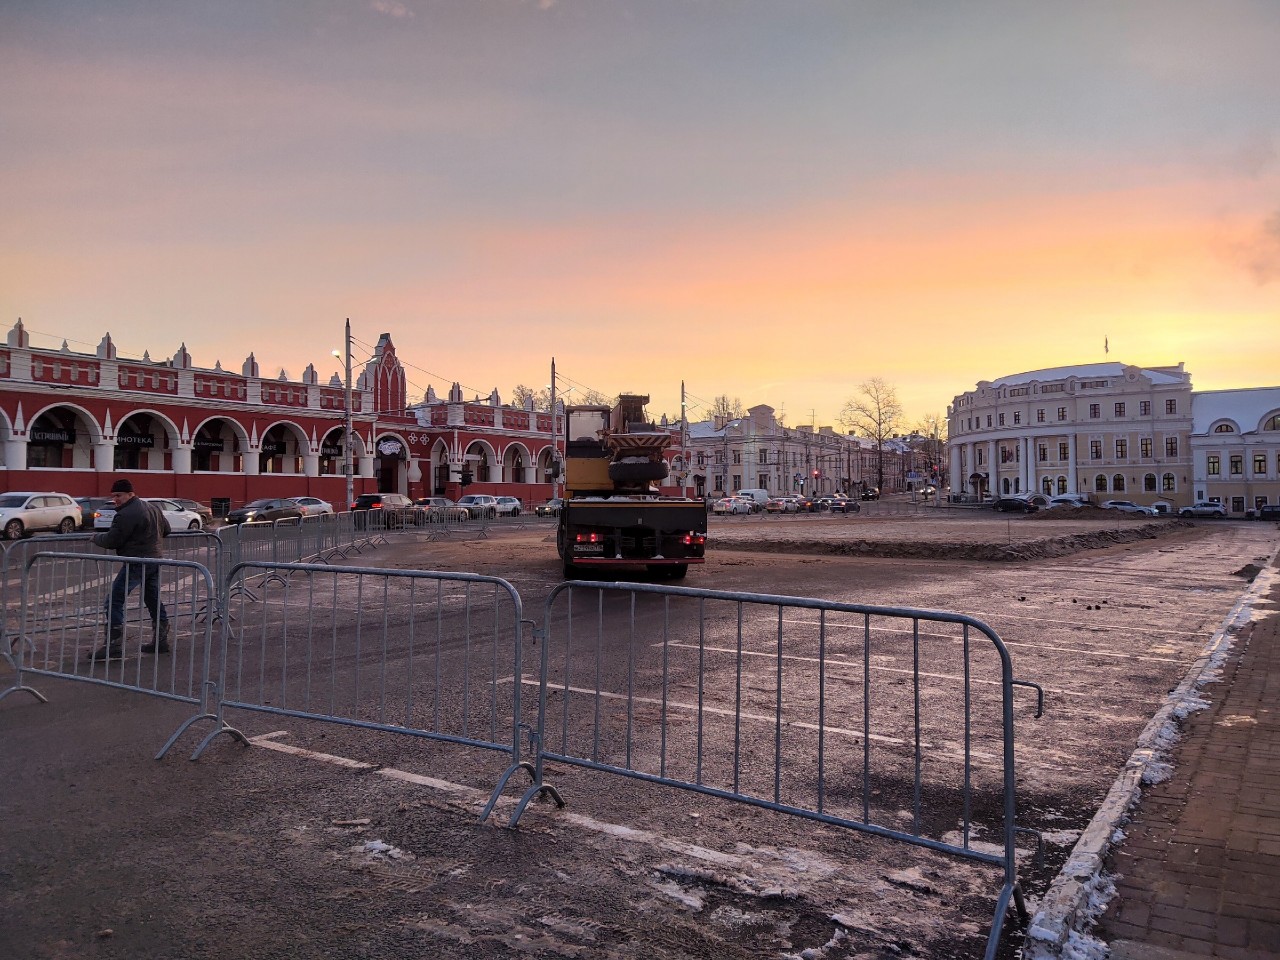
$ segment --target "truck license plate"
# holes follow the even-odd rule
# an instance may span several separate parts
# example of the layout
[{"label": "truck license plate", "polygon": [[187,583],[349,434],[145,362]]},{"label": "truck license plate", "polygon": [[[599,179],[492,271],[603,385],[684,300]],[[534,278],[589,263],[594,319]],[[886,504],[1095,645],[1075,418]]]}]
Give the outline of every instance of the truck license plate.
[{"label": "truck license plate", "polygon": [[576,544],[574,547],[574,553],[583,553],[602,554],[604,551],[604,544]]}]

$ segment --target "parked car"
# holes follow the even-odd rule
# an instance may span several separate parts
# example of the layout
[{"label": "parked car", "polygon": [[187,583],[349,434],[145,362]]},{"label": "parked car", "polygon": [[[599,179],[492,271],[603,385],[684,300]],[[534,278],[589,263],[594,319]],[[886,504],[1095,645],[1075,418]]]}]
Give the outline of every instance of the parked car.
[{"label": "parked car", "polygon": [[801,496],[796,499],[797,513],[811,513],[818,512],[821,508],[818,500],[811,497]]},{"label": "parked car", "polygon": [[108,497],[82,497],[75,500],[81,509],[81,517],[80,530],[94,529],[94,522],[96,514],[102,510],[114,510],[114,501]]},{"label": "parked car", "polygon": [[860,502],[849,498],[831,498],[829,505],[829,510],[833,513],[840,513],[846,515],[859,513],[861,508]]},{"label": "parked car", "polygon": [[413,502],[405,495],[394,493],[360,494],[352,506],[352,512],[357,514],[355,524],[357,529],[365,529],[368,525],[369,514],[374,511],[382,511],[383,515],[377,523],[388,529],[417,523]]},{"label": "parked car", "polygon": [[1225,518],[1229,515],[1225,503],[1217,501],[1196,501],[1191,506],[1178,508],[1178,517],[1198,517]]},{"label": "parked car", "polygon": [[860,492],[860,500],[865,501],[875,501],[880,499],[880,492],[878,488],[873,487],[869,487]]},{"label": "parked car", "polygon": [[1004,496],[993,501],[992,508],[1000,512],[1018,512],[1031,513],[1040,510],[1037,505],[1020,496]]},{"label": "parked car", "polygon": [[1256,517],[1260,520],[1273,520],[1280,521],[1280,504],[1266,504],[1257,508]]},{"label": "parked car", "polygon": [[535,514],[540,517],[557,517],[562,509],[563,501],[561,498],[553,498],[545,503],[538,505],[535,509]]},{"label": "parked car", "polygon": [[741,498],[733,497],[727,497],[719,500],[713,505],[713,513],[724,515],[751,514],[752,510],[750,502]]},{"label": "parked car", "polygon": [[1116,510],[1121,512],[1149,516],[1156,516],[1157,513],[1154,508],[1140,505],[1128,500],[1106,500],[1099,505],[1104,509]]},{"label": "parked car", "polygon": [[201,517],[202,525],[207,527],[213,520],[213,512],[210,506],[206,505],[194,500],[183,498],[171,498],[177,503],[185,509],[196,513]]},{"label": "parked car", "polygon": [[522,503],[518,498],[507,496],[500,496],[496,498],[496,510],[498,515],[515,517],[520,515],[522,508]]},{"label": "parked car", "polygon": [[1088,505],[1088,500],[1079,495],[1068,494],[1051,497],[1048,505],[1050,508],[1063,507],[1078,507]]},{"label": "parked car", "polygon": [[314,516],[335,513],[332,504],[319,498],[310,496],[291,498],[302,510],[304,516]]},{"label": "parked car", "polygon": [[451,518],[461,518],[461,512],[455,510],[456,506],[453,500],[442,496],[432,496],[413,499],[413,507],[420,523],[424,518],[427,523],[439,523],[444,522]]},{"label": "parked car", "polygon": [[497,516],[498,510],[497,498],[491,495],[475,494],[473,495],[465,495],[458,500],[457,507],[466,510],[466,519],[491,519]]},{"label": "parked car", "polygon": [[226,518],[227,524],[238,524],[248,522],[260,522],[303,517],[301,509],[293,500],[277,498],[263,498],[249,502],[244,506],[229,512]]},{"label": "parked car", "polygon": [[[203,520],[197,512],[185,509],[178,501],[165,498],[143,498],[160,508],[173,531],[200,530],[203,526]],[[100,530],[110,529],[114,520],[116,511],[114,505],[97,510],[93,522],[94,528]]]},{"label": "parked car", "polygon": [[7,540],[16,540],[35,532],[52,531],[66,534],[73,533],[82,523],[82,511],[80,505],[68,495],[54,492],[12,492],[0,495],[0,529]]},{"label": "parked car", "polygon": [[768,500],[765,505],[765,511],[769,513],[777,513],[781,514],[797,512],[797,504],[795,498],[787,497],[776,497]]}]

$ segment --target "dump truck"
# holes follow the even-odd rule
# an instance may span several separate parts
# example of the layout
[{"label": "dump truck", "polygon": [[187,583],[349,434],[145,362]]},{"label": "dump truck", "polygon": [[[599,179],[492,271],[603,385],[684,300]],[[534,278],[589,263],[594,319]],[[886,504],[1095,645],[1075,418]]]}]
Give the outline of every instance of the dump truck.
[{"label": "dump truck", "polygon": [[661,495],[657,484],[670,474],[665,455],[674,438],[645,419],[644,407],[649,396],[623,394],[615,406],[589,405],[567,407],[565,413],[564,497],[558,523],[557,546],[566,578],[588,568],[619,568],[643,572],[658,579],[682,579],[691,565],[704,563],[708,512],[702,499]]}]

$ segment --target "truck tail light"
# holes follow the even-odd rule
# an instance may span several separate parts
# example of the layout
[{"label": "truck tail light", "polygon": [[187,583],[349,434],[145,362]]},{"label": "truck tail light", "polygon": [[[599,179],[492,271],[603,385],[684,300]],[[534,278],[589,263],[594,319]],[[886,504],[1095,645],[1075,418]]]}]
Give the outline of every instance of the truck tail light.
[{"label": "truck tail light", "polygon": [[593,532],[589,533],[578,533],[575,538],[576,543],[599,543],[603,541],[603,537],[598,533]]},{"label": "truck tail light", "polygon": [[705,545],[706,539],[706,534],[695,533],[690,533],[685,535],[682,541],[684,545],[689,546],[696,545],[700,546]]}]

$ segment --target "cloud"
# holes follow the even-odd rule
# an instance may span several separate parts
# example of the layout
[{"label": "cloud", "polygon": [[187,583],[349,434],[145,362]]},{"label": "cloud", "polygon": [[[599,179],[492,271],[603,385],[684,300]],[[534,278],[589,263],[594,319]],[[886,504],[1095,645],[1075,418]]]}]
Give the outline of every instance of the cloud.
[{"label": "cloud", "polygon": [[370,7],[374,11],[397,19],[412,18],[415,13],[397,0],[371,0]]},{"label": "cloud", "polygon": [[1249,241],[1238,245],[1235,251],[1239,260],[1253,277],[1258,285],[1263,285],[1280,279],[1280,209],[1267,218],[1254,237]]}]

